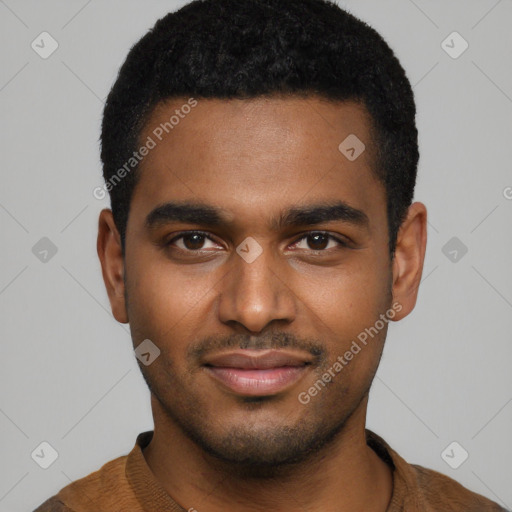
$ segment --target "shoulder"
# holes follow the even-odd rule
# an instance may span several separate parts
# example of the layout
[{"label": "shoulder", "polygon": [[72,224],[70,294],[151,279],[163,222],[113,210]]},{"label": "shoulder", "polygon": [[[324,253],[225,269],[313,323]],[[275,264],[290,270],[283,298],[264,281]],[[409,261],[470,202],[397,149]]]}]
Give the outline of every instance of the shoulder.
[{"label": "shoulder", "polygon": [[442,510],[448,512],[462,511],[467,512],[507,512],[501,506],[485,497],[481,495],[471,491],[456,481],[449,477],[436,471],[417,465],[411,464],[410,467],[416,476],[419,497],[421,502],[430,509],[435,510]]},{"label": "shoulder", "polygon": [[125,469],[127,454],[107,462],[99,469],[82,478],[76,480],[61,489],[58,493],[47,500],[32,512],[79,512],[83,510],[91,510],[91,506],[100,510],[109,506],[116,504],[120,494],[128,491]]},{"label": "shoulder", "polygon": [[403,458],[382,438],[367,428],[366,432],[367,444],[393,469],[393,492],[389,512],[401,511],[442,512],[508,512],[503,508],[493,501],[481,495],[471,491],[453,479],[443,474],[416,464],[410,464]]},{"label": "shoulder", "polygon": [[68,507],[63,503],[55,496],[48,499],[32,512],[75,512]]}]

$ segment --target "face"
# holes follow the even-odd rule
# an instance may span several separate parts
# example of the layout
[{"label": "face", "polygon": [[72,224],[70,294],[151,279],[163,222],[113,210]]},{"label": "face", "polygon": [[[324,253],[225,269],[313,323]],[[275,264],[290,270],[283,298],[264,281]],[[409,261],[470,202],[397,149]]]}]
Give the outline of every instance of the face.
[{"label": "face", "polygon": [[[116,319],[130,323],[134,347],[149,339],[161,352],[149,365],[138,364],[163,415],[205,451],[232,464],[278,465],[301,460],[331,441],[363,403],[380,360],[389,321],[403,317],[414,305],[418,269],[391,262],[389,257],[385,189],[371,172],[373,148],[365,107],[352,102],[334,103],[312,97],[303,98],[235,100],[199,99],[193,108],[182,108],[188,101],[174,99],[158,106],[147,123],[140,141],[155,143],[139,166],[140,177],[130,205],[124,261],[112,252],[101,260]],[[366,146],[357,159],[358,144],[354,152],[338,147],[352,133]],[[161,128],[178,109],[182,113],[167,131]],[[121,265],[122,280],[113,278],[115,264]],[[407,272],[411,276],[405,284],[400,280]],[[416,267],[422,267],[420,250]]]}]

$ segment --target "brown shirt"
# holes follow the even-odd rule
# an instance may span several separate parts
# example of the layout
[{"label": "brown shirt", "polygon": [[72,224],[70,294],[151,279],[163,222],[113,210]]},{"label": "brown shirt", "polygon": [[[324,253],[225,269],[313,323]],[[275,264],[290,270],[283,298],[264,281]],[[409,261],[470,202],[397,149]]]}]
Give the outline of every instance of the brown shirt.
[{"label": "brown shirt", "polygon": [[[168,495],[152,473],[143,456],[142,449],[149,444],[154,431],[139,433],[134,447],[128,455],[124,455],[106,463],[98,470],[66,486],[56,495],[44,502],[33,512],[186,512],[194,508],[184,509]],[[377,435],[367,429],[367,443],[379,456],[393,468],[393,488],[392,497],[387,512],[507,512],[502,507],[482,496],[472,492],[450,478],[437,472],[415,465],[408,464]]]}]

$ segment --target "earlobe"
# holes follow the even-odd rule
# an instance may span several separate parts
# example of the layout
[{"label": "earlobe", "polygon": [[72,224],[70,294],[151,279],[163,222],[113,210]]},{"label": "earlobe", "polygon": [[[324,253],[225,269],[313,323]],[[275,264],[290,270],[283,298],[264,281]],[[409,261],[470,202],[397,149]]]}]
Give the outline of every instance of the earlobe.
[{"label": "earlobe", "polygon": [[395,317],[395,321],[400,320],[409,314],[415,307],[422,274],[426,249],[427,233],[427,211],[424,203],[416,202],[409,207],[407,216],[399,230],[393,264],[393,301],[401,304],[402,308]]},{"label": "earlobe", "polygon": [[111,306],[112,312],[117,321],[124,323],[128,323],[128,318],[125,301],[124,266],[124,261],[120,237],[119,233],[113,219],[112,211],[109,209],[103,209],[100,213],[98,225],[97,251],[101,264],[103,278]]}]

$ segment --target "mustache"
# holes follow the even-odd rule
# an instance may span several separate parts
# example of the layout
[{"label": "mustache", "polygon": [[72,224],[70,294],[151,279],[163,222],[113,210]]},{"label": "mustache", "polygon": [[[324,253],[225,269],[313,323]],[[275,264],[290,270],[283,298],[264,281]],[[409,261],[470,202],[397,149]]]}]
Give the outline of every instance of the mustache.
[{"label": "mustache", "polygon": [[199,361],[209,353],[229,349],[256,349],[258,350],[287,348],[307,352],[312,355],[317,365],[326,360],[327,353],[322,343],[317,340],[312,338],[300,339],[291,333],[281,332],[273,332],[258,336],[236,333],[229,336],[211,336],[196,343],[191,344],[187,351],[187,358],[191,361]]}]

